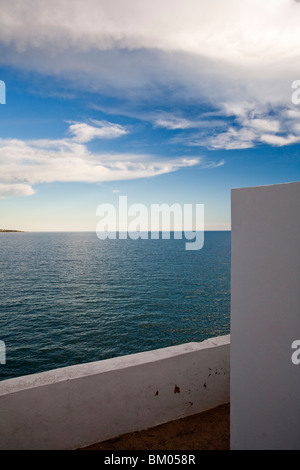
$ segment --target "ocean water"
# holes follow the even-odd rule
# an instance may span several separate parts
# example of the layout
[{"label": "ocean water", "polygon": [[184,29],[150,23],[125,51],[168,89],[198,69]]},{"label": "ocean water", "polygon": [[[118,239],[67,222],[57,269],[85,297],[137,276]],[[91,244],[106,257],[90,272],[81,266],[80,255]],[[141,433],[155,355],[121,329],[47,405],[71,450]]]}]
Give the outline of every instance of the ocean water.
[{"label": "ocean water", "polygon": [[6,364],[0,364],[0,380],[41,372],[61,367],[106,359],[118,356],[200,340],[230,333],[230,232],[205,232],[204,248],[197,251],[185,251],[185,240],[117,240],[99,240],[95,233],[0,233],[1,270],[0,275],[0,339],[6,344]]}]

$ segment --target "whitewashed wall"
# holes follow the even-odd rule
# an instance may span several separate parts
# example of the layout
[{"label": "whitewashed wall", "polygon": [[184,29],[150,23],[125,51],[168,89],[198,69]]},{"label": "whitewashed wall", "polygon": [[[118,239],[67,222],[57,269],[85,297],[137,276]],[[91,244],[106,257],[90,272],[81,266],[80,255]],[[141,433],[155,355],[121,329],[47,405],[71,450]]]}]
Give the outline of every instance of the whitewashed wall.
[{"label": "whitewashed wall", "polygon": [[216,337],[201,343],[191,343],[88,364],[74,366],[0,382],[0,449],[74,449],[129,432],[140,430],[216,407],[229,402],[230,336]]},{"label": "whitewashed wall", "polygon": [[294,340],[300,340],[300,182],[279,185],[232,190],[232,268],[231,291],[232,306],[231,317],[231,449],[300,449],[300,365],[293,365],[291,358],[293,351],[291,347]]}]

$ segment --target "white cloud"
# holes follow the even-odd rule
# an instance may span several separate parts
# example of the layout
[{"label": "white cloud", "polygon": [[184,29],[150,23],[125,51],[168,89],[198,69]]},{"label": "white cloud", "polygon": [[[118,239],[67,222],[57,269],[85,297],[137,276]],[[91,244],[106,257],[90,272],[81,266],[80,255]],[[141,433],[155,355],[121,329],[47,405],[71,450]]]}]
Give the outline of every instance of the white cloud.
[{"label": "white cloud", "polygon": [[234,149],[244,149],[253,147],[256,135],[251,129],[244,128],[238,129],[231,127],[226,132],[218,134],[217,136],[210,137],[206,140],[205,144],[210,148],[217,150],[218,149],[227,149],[225,150]]},{"label": "white cloud", "polygon": [[299,142],[300,142],[300,136],[291,135],[285,136],[276,135],[272,134],[264,134],[260,137],[261,141],[274,146],[279,146],[279,147],[292,144]]},{"label": "white cloud", "polygon": [[[273,112],[270,115],[268,107],[255,107],[253,103],[243,102],[237,103],[233,102],[224,104],[225,115],[234,117],[233,122],[225,132],[214,133],[215,135],[202,138],[191,141],[189,145],[196,146],[206,146],[212,149],[241,149],[252,148],[259,143],[266,143],[272,146],[281,146],[294,144],[300,142],[300,127],[298,123],[299,116],[298,112],[282,107],[273,108]],[[276,113],[276,118],[273,117]]]},{"label": "white cloud", "polygon": [[120,125],[104,121],[97,121],[93,121],[97,126],[97,127],[84,123],[77,123],[71,124],[69,128],[69,132],[73,137],[73,141],[80,143],[86,143],[96,138],[113,139],[127,134],[127,131]]},{"label": "white cloud", "polygon": [[249,121],[247,122],[248,126],[259,131],[264,131],[276,133],[280,131],[280,123],[278,120],[270,119],[266,119],[256,118]]},{"label": "white cloud", "polygon": [[13,184],[4,184],[0,183],[0,199],[13,196],[30,196],[34,194],[35,192],[33,188],[30,185],[26,184],[17,184],[19,183]]},{"label": "white cloud", "polygon": [[[169,90],[179,89],[187,102],[204,102],[236,120],[237,128],[229,127],[225,133],[218,128],[218,135],[207,141],[210,148],[232,148],[246,148],[267,140],[272,146],[297,142],[296,116],[292,118],[291,101],[291,82],[299,77],[300,45],[300,30],[299,25],[300,5],[293,0],[189,0],[189,6],[182,0],[154,0],[150,2],[143,0],[50,0],[29,0],[25,5],[23,0],[0,0],[1,19],[0,36],[1,55],[0,63],[48,74],[68,81],[68,91],[75,88],[83,94],[85,90],[113,94],[128,98],[132,96],[142,99],[161,95],[164,86]],[[94,137],[116,138],[126,134],[124,127],[101,122],[93,126],[75,123],[70,130],[77,143],[86,143]],[[198,129],[204,125],[200,121],[194,122],[182,116],[166,115],[152,121],[155,125],[172,130]],[[283,112],[284,107],[289,113],[291,128],[287,129]],[[190,145],[200,145],[207,140],[201,137]]]},{"label": "white cloud", "polygon": [[291,53],[291,46],[295,47],[299,39],[298,18],[299,7],[291,0],[243,0],[242,5],[240,0],[209,0],[189,0],[188,8],[183,0],[154,0],[150,2],[143,0],[102,0],[54,0],[50,3],[46,0],[27,1],[26,6],[22,0],[13,0],[9,2],[2,0],[1,5],[2,24],[0,38],[4,42],[13,46],[23,52],[31,48],[41,48],[50,47],[52,51],[73,48],[84,50],[90,49],[107,50],[117,47],[130,49],[153,48],[166,51],[180,51],[239,64],[274,63]]},{"label": "white cloud", "polygon": [[[188,158],[180,157],[171,159],[161,158],[149,155],[123,153],[119,154],[115,153],[110,154],[96,153],[91,153],[85,144],[78,142],[78,132],[72,139],[42,140],[25,141],[16,139],[0,139],[0,197],[17,196],[29,196],[35,193],[33,186],[40,183],[63,182],[82,182],[93,183],[151,177],[176,171],[181,168],[199,165],[203,167],[211,167],[219,165],[212,162],[207,162],[199,157]],[[88,133],[83,140],[83,134],[79,134],[80,140],[90,141],[92,133]],[[93,133],[93,138],[98,137],[98,133]]]},{"label": "white cloud", "polygon": [[[272,146],[281,146],[294,144],[300,142],[300,126],[296,120],[297,116],[284,110],[278,110],[278,120],[263,112],[255,111],[250,107],[240,105],[237,107],[233,105],[230,108],[229,116],[233,111],[234,115],[234,122],[224,131],[216,132],[212,135],[203,134],[195,135],[186,143],[191,146],[198,146],[207,147],[213,150],[225,149],[227,150],[252,148],[259,143],[266,143]],[[176,143],[176,138],[173,142]]]},{"label": "white cloud", "polygon": [[167,116],[163,117],[157,118],[154,121],[154,125],[158,127],[160,127],[172,130],[185,129],[197,128],[198,127],[198,123],[184,118],[180,118],[175,116]]},{"label": "white cloud", "polygon": [[2,63],[9,63],[78,80],[78,85],[84,88],[86,81],[82,83],[82,77],[87,75],[94,88],[110,86],[120,88],[146,86],[154,80],[158,82],[176,81],[191,86],[205,97],[207,91],[219,99],[235,94],[253,96],[263,100],[277,101],[286,97],[283,90],[276,94],[287,78],[291,80],[297,75],[300,52],[299,11],[300,5],[291,0],[230,0],[189,0],[188,9],[184,0],[154,0],[150,2],[143,0],[75,0],[32,0],[24,4],[23,0],[1,1],[0,38],[2,45]]}]

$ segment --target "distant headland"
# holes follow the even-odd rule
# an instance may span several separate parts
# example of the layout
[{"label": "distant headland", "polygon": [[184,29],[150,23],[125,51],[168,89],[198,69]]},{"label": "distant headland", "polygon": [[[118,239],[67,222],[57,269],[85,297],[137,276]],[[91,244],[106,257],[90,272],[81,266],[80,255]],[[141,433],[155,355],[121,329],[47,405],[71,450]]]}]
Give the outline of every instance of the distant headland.
[{"label": "distant headland", "polygon": [[16,230],[0,229],[0,233],[23,233],[23,231]]}]

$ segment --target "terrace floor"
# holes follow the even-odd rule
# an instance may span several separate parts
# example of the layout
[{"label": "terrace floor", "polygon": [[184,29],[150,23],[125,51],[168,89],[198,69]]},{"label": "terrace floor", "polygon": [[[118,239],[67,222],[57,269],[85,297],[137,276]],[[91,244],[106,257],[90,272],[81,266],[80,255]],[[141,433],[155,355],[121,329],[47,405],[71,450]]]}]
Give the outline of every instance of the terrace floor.
[{"label": "terrace floor", "polygon": [[127,434],[86,447],[80,450],[230,450],[230,403],[204,412],[177,420],[142,431]]}]

